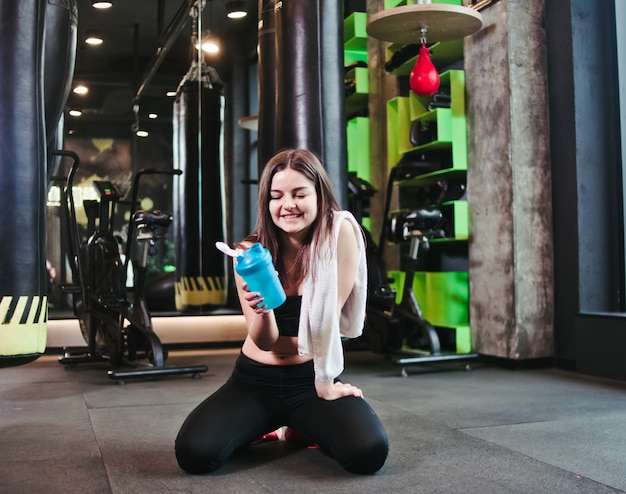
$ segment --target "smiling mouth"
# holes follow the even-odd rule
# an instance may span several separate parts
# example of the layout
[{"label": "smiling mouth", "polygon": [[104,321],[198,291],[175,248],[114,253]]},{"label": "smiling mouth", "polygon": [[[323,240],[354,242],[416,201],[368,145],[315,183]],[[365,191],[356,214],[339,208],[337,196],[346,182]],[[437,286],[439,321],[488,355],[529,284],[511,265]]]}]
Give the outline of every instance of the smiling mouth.
[{"label": "smiling mouth", "polygon": [[293,219],[298,218],[302,215],[300,214],[289,214],[287,215],[283,215],[282,218],[285,219]]}]

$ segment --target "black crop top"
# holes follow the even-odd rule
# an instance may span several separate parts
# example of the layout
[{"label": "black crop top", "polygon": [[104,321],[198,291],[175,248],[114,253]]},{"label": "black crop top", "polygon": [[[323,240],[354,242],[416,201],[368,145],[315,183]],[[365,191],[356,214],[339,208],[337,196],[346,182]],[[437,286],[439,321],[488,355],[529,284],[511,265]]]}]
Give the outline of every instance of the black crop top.
[{"label": "black crop top", "polygon": [[287,296],[286,301],[278,307],[274,309],[274,313],[280,336],[289,336],[294,337],[298,336],[298,330],[302,296]]}]

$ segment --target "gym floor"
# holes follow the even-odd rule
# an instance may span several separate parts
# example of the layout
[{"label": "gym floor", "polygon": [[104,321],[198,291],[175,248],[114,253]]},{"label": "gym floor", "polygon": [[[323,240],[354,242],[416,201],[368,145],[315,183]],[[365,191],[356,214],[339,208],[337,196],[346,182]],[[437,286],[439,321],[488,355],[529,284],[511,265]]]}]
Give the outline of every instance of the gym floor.
[{"label": "gym floor", "polygon": [[300,448],[284,441],[263,443],[237,453],[225,467],[212,475],[191,476],[178,469],[172,446],[181,423],[193,407],[225,381],[240,350],[233,344],[220,348],[170,351],[169,365],[206,364],[210,370],[197,380],[185,375],[127,381],[123,386],[108,378],[106,363],[83,364],[67,369],[58,363],[59,354],[50,353],[27,365],[0,369],[0,492],[5,494],[202,493],[430,493],[496,494],[511,493],[626,493],[626,384],[554,369],[528,370],[506,370],[474,359],[469,370],[460,362],[411,365],[403,378],[393,359],[364,351],[347,352],[344,380],[359,386],[385,425],[390,441],[390,454],[384,468],[374,476],[360,476],[347,473],[317,449]]}]

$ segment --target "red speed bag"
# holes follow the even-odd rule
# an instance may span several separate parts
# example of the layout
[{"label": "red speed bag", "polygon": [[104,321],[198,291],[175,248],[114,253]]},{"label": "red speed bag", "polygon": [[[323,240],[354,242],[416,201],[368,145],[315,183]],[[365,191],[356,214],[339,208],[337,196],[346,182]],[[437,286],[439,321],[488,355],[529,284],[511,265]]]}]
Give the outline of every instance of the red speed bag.
[{"label": "red speed bag", "polygon": [[422,43],[416,63],[411,72],[409,81],[411,90],[419,96],[431,96],[437,92],[439,88],[440,80],[439,74],[430,57],[430,50]]}]

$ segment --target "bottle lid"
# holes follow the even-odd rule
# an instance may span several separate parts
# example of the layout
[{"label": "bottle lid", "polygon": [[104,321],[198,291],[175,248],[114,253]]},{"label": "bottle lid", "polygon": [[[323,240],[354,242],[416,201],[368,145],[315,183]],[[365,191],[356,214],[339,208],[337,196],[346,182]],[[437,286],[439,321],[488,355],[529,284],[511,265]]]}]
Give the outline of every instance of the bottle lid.
[{"label": "bottle lid", "polygon": [[271,261],[271,257],[268,250],[262,246],[260,242],[256,242],[246,251],[241,255],[237,257],[237,262],[236,269],[239,274],[243,276],[254,273],[266,268],[266,267]]}]

